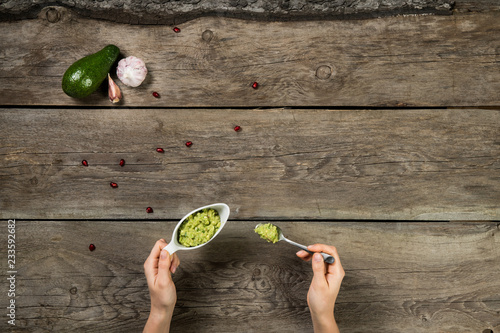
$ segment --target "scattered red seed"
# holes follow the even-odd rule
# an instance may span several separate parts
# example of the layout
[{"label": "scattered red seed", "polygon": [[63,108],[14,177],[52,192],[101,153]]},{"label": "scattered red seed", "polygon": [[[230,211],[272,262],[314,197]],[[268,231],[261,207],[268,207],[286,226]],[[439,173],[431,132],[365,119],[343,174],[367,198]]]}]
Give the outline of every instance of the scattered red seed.
[{"label": "scattered red seed", "polygon": [[147,213],[153,213],[153,209],[151,207],[147,207],[146,210]]},{"label": "scattered red seed", "polygon": [[87,160],[82,160],[82,165],[87,167],[88,165],[88,164]]},{"label": "scattered red seed", "polygon": [[160,98],[160,94],[159,93],[155,91],[155,92],[152,93],[152,95],[156,98]]},{"label": "scattered red seed", "polygon": [[125,160],[123,159],[121,159],[119,163],[119,165],[123,167],[125,164]]},{"label": "scattered red seed", "polygon": [[235,126],[234,129],[234,131],[240,131],[241,129],[241,127],[239,126]]},{"label": "scattered red seed", "polygon": [[253,90],[254,89],[257,89],[259,85],[258,82],[254,82],[252,85]]},{"label": "scattered red seed", "polygon": [[178,33],[182,30],[180,28],[176,27],[174,27],[173,30],[175,33]]},{"label": "scattered red seed", "polygon": [[89,246],[89,250],[92,251],[94,251],[96,248],[94,244],[90,244]]},{"label": "scattered red seed", "polygon": [[110,186],[113,188],[117,188],[118,186],[118,184],[114,182],[110,182]]},{"label": "scattered red seed", "polygon": [[164,149],[162,148],[156,148],[156,151],[159,153],[164,153]]},{"label": "scattered red seed", "polygon": [[189,147],[193,145],[194,144],[190,141],[188,141],[184,144],[188,147]]}]

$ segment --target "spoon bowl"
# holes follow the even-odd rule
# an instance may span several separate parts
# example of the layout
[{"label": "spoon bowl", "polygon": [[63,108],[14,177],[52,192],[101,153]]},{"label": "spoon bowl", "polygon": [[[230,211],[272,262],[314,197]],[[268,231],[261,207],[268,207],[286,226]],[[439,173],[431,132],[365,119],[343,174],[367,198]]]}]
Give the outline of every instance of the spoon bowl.
[{"label": "spoon bowl", "polygon": [[[278,237],[278,241],[282,241],[282,240],[287,242],[298,247],[312,255],[315,253],[309,250],[308,250],[306,246],[300,244],[290,240],[285,237],[281,229],[277,226],[273,224],[272,225],[277,228]],[[335,258],[332,256],[326,253],[321,252],[320,254],[322,255],[325,262],[329,264],[333,264],[335,262]],[[262,225],[262,223],[259,223],[255,228],[255,229]]]},{"label": "spoon bowl", "polygon": [[[185,215],[178,223],[175,228],[173,232],[171,240],[167,246],[163,248],[168,251],[170,255],[174,254],[177,250],[190,250],[197,249],[205,245],[214,239],[219,233],[225,225],[230,213],[230,209],[228,205],[223,203],[217,203],[198,208]],[[220,217],[220,221],[221,225],[212,237],[206,242],[197,246],[189,247],[183,245],[178,242],[178,231],[183,222],[191,215],[203,209],[213,209],[217,211]]]}]

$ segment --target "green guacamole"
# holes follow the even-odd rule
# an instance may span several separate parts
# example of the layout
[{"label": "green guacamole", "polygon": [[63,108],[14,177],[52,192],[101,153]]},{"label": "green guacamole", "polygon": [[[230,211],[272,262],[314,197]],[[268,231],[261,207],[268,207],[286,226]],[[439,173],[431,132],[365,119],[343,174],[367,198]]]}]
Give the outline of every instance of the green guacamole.
[{"label": "green guacamole", "polygon": [[270,223],[265,223],[267,224],[261,224],[257,227],[255,228],[255,232],[260,235],[261,238],[266,240],[269,242],[275,243],[279,241],[279,237],[277,229],[274,225]]},{"label": "green guacamole", "polygon": [[187,217],[178,229],[178,242],[187,247],[194,247],[208,242],[215,234],[221,225],[219,213],[214,209],[203,209]]}]

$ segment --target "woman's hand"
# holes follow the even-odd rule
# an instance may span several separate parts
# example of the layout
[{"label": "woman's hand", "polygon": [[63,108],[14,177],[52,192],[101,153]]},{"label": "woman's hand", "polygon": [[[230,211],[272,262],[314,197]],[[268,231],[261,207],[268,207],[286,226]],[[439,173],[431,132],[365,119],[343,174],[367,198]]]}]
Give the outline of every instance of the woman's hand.
[{"label": "woman's hand", "polygon": [[[326,332],[330,333],[339,332],[334,316],[334,305],[339,292],[341,283],[345,274],[341,264],[339,256],[335,247],[322,244],[308,245],[308,250],[316,253],[312,255],[305,251],[299,251],[296,255],[306,261],[312,260],[313,278],[307,296],[307,300],[311,314],[315,333]],[[323,261],[323,258],[319,252],[323,252],[332,255],[335,259],[334,264],[328,264]]]},{"label": "woman's hand", "polygon": [[159,239],[156,243],[144,264],[144,269],[150,294],[151,302],[151,308],[149,317],[143,332],[169,332],[170,324],[177,298],[175,285],[170,274],[175,272],[180,263],[176,253],[172,256],[165,250],[162,249],[168,244],[163,239]]}]

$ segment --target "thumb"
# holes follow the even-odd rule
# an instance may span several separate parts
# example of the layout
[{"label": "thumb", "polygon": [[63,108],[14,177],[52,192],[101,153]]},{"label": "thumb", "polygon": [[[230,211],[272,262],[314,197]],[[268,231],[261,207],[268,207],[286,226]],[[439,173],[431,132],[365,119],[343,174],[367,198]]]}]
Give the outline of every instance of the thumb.
[{"label": "thumb", "polygon": [[162,249],[160,255],[160,257],[158,265],[158,279],[160,283],[166,283],[170,280],[171,280],[170,270],[171,262],[171,258],[169,254],[166,250]]},{"label": "thumb", "polygon": [[312,262],[312,269],[314,274],[313,277],[312,282],[313,284],[322,285],[326,283],[326,277],[325,279],[326,269],[325,264],[323,260],[323,258],[320,253],[316,253],[313,255]]}]

